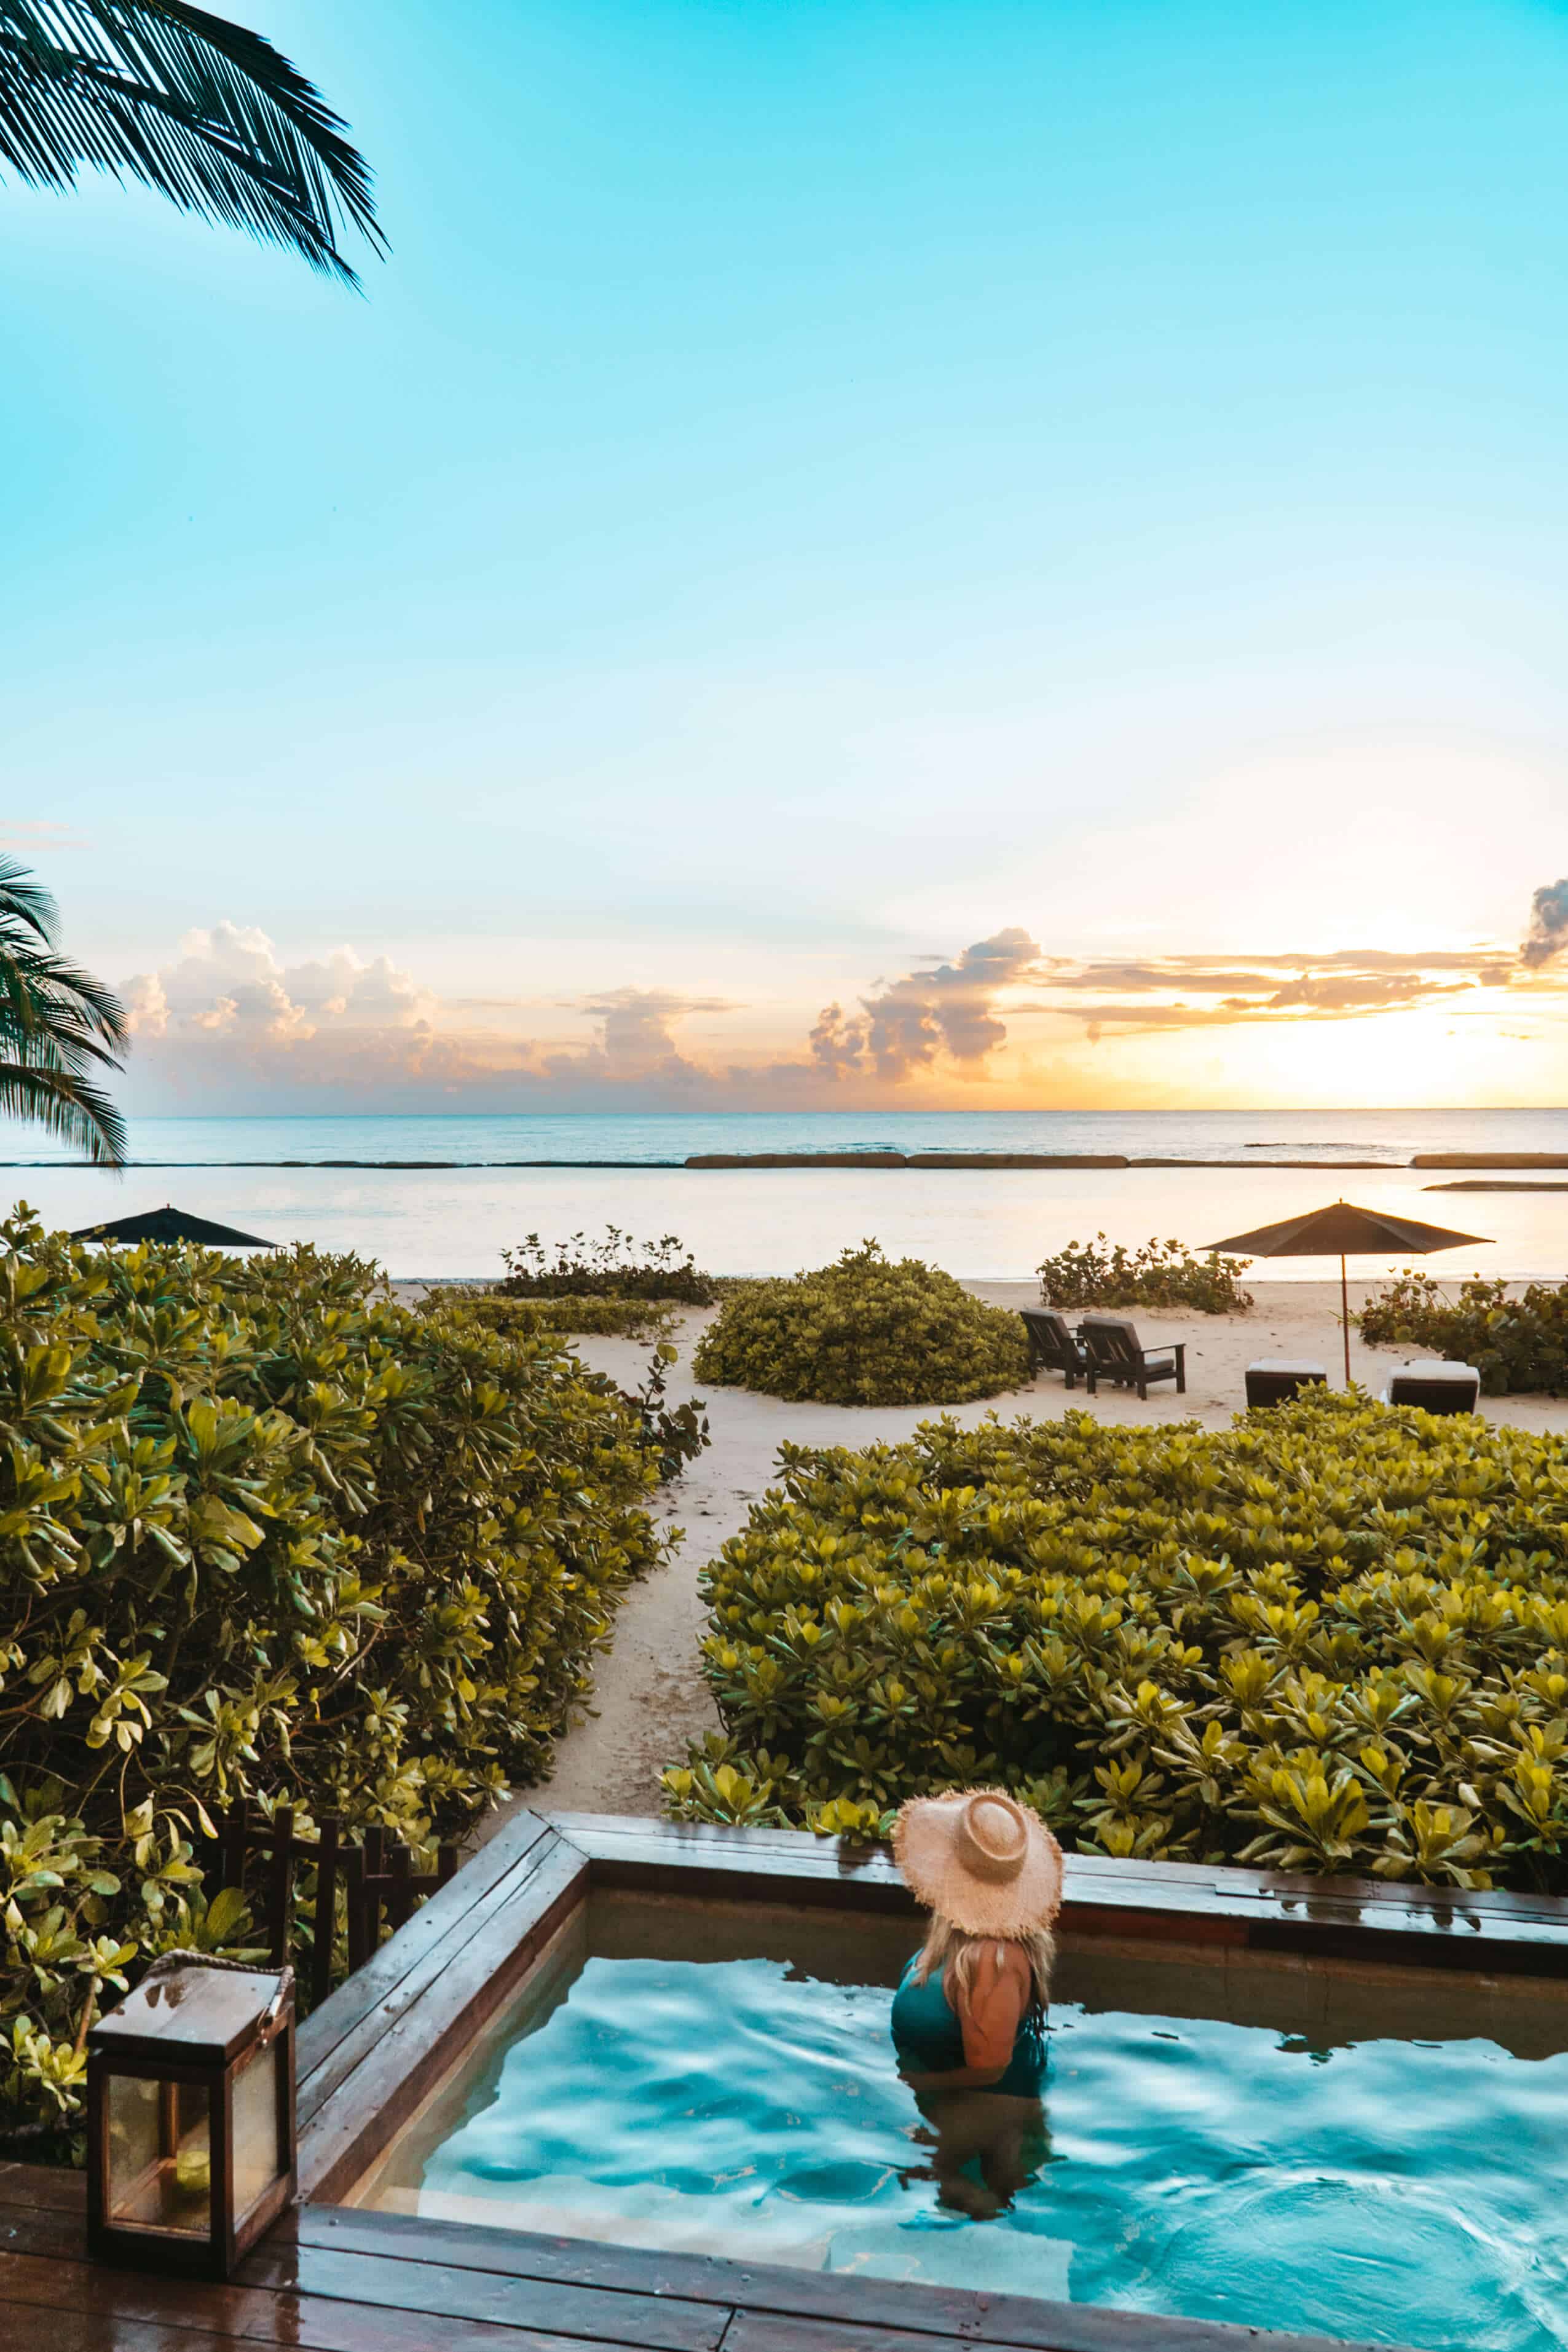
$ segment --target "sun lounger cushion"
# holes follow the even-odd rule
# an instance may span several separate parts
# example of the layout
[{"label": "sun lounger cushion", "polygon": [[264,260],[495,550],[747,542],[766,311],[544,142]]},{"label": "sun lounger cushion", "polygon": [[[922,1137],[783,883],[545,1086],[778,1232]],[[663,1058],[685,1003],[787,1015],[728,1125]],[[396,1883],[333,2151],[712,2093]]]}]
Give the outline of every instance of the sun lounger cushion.
[{"label": "sun lounger cushion", "polygon": [[1393,1374],[1384,1393],[1384,1402],[1416,1406],[1437,1412],[1459,1413],[1475,1411],[1479,1399],[1480,1377],[1475,1367],[1442,1360],[1418,1360],[1406,1365]]}]

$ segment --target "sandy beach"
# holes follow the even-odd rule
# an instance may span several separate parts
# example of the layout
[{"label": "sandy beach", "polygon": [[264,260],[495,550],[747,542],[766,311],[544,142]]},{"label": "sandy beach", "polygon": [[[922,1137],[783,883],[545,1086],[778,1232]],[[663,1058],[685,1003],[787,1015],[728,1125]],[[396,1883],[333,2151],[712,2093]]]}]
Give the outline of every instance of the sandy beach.
[{"label": "sandy beach", "polygon": [[[658,1811],[658,1773],[718,1720],[697,1671],[697,1643],[704,1621],[696,1586],[699,1569],[743,1523],[750,1505],[769,1485],[779,1443],[859,1445],[904,1436],[942,1407],[868,1408],[789,1403],[736,1389],[696,1388],[690,1374],[691,1350],[715,1309],[685,1315],[673,1336],[682,1353],[669,1384],[673,1402],[700,1392],[706,1400],[713,1444],[664,1500],[664,1516],[685,1535],[672,1562],[632,1590],[618,1619],[613,1646],[598,1666],[593,1713],[562,1740],[553,1780],[529,1799],[554,1808],[648,1814]],[[1227,1426],[1243,1401],[1245,1366],[1257,1357],[1276,1356],[1322,1360],[1337,1382],[1341,1362],[1338,1283],[1253,1282],[1254,1307],[1246,1316],[1140,1315],[1145,1344],[1185,1339],[1188,1383],[1185,1397],[1166,1386],[1142,1402],[1132,1392],[1103,1389],[1092,1400],[1080,1386],[1069,1399],[1061,1375],[1042,1374],[1030,1386],[990,1401],[946,1409],[968,1425],[990,1412],[1051,1417],[1071,1406],[1106,1420],[1138,1423],[1191,1419],[1214,1429]],[[1568,1399],[1482,1399],[1487,1417],[1534,1430],[1568,1432]],[[632,1342],[583,1338],[575,1343],[585,1360],[632,1386],[640,1378],[647,1350]],[[1407,1351],[1367,1349],[1352,1331],[1352,1373],[1375,1395]],[[1039,1303],[1037,1284],[975,1281],[975,1295],[1010,1308]],[[1353,1310],[1378,1286],[1352,1283]]]}]

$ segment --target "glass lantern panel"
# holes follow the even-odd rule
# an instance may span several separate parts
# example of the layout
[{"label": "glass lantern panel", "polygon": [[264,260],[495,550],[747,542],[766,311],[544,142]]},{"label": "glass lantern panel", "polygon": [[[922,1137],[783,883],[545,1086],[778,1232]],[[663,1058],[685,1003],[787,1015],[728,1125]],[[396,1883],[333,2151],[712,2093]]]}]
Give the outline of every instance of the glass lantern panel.
[{"label": "glass lantern panel", "polygon": [[110,2225],[202,2238],[212,2235],[212,2198],[209,2094],[206,2087],[110,2074],[107,2080],[109,2169],[107,2215]]},{"label": "glass lantern panel", "polygon": [[254,2058],[234,2081],[234,2207],[236,2223],[277,2180],[283,2169],[278,2131],[278,2073],[285,2045],[277,2040]]}]

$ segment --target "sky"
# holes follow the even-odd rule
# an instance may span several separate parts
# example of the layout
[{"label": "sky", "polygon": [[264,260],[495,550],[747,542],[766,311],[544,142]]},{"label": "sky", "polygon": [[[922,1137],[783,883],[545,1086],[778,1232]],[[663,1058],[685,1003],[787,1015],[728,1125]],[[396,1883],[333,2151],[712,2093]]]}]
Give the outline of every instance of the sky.
[{"label": "sky", "polygon": [[1568,9],[1552,0],[256,0],[241,13],[316,79],[373,163],[391,258],[361,253],[362,299],[275,253],[95,176],[67,198],[4,186],[1,844],[55,889],[69,949],[125,992],[137,1030],[123,1096],[132,1112],[1564,1103],[1568,1088]]}]

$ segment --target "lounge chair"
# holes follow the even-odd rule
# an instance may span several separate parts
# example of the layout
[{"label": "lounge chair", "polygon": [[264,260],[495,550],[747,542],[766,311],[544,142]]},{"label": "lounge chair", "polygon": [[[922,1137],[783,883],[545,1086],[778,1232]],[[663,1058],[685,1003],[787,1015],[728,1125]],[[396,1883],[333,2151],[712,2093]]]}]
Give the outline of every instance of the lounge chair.
[{"label": "lounge chair", "polygon": [[1178,1393],[1186,1393],[1185,1342],[1145,1350],[1139,1341],[1134,1323],[1127,1317],[1097,1314],[1085,1317],[1078,1328],[1089,1357],[1091,1393],[1098,1379],[1105,1379],[1121,1387],[1135,1387],[1140,1398],[1146,1401],[1149,1385],[1173,1379]]},{"label": "lounge chair", "polygon": [[1477,1411],[1481,1382],[1479,1371],[1469,1365],[1440,1360],[1419,1360],[1407,1364],[1392,1375],[1382,1397],[1386,1404],[1414,1406],[1439,1414],[1469,1413]]},{"label": "lounge chair", "polygon": [[1029,1343],[1031,1374],[1043,1370],[1063,1371],[1067,1389],[1071,1390],[1080,1377],[1086,1379],[1091,1394],[1094,1392],[1094,1375],[1087,1351],[1076,1337],[1063,1315],[1054,1310],[1020,1310]]},{"label": "lounge chair", "polygon": [[1327,1383],[1327,1370],[1322,1364],[1303,1360],[1258,1360],[1248,1366],[1245,1376],[1246,1400],[1249,1408],[1271,1406],[1292,1400],[1305,1385]]}]

